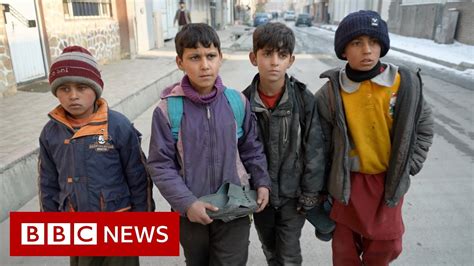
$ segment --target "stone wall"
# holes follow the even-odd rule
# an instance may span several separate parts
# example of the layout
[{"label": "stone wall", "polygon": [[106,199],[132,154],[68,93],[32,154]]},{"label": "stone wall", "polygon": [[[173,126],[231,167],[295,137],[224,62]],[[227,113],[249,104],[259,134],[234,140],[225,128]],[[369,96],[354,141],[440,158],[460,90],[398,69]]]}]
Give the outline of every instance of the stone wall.
[{"label": "stone wall", "polygon": [[3,5],[0,5],[0,99],[4,96],[11,95],[16,92],[16,83],[14,75],[10,53],[9,48],[4,19],[3,12],[4,8]]},{"label": "stone wall", "polygon": [[79,45],[88,49],[96,58],[102,64],[120,59],[120,41],[119,24],[116,15],[116,10],[115,1],[112,1],[112,11],[113,17],[105,18],[65,18],[62,1],[42,1],[42,8],[44,17],[46,33],[49,45],[50,54],[52,60],[62,53],[63,48],[72,45]]}]

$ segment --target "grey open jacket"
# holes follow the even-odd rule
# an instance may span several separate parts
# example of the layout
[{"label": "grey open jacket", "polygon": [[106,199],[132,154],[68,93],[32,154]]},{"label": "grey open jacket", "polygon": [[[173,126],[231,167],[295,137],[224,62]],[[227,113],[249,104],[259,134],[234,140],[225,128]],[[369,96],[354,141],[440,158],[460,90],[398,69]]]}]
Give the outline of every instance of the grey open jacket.
[{"label": "grey open jacket", "polygon": [[322,133],[314,97],[304,84],[291,77],[286,76],[286,88],[277,106],[271,111],[266,108],[258,95],[257,86],[259,75],[257,74],[251,84],[242,92],[249,100],[252,111],[256,113],[259,132],[259,137],[263,144],[268,163],[268,170],[271,180],[270,204],[274,207],[280,207],[289,199],[299,197],[302,193],[306,196],[318,196],[324,185],[325,159],[324,155]]},{"label": "grey open jacket", "polygon": [[[404,67],[399,67],[400,85],[395,107],[391,138],[392,147],[389,164],[385,178],[385,190],[384,197],[386,205],[390,207],[396,206],[408,189],[410,184],[410,175],[415,175],[421,170],[433,138],[433,120],[431,110],[428,104],[424,101],[422,91],[422,83],[420,75]],[[340,68],[336,68],[322,73],[320,77],[330,79],[316,94],[316,99],[322,127],[325,139],[325,150],[329,159],[326,169],[327,187],[328,191],[333,198],[345,204],[349,202],[351,188],[350,179],[350,162],[349,158],[350,144],[342,99],[340,94],[339,73]]]}]

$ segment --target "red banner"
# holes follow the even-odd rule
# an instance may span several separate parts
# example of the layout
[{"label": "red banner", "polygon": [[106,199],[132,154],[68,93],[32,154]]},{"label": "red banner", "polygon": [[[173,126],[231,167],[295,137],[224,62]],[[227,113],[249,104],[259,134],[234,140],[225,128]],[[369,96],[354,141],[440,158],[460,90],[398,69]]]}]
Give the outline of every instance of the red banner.
[{"label": "red banner", "polygon": [[179,214],[172,212],[79,212],[73,213],[67,212],[63,213],[57,212],[10,212],[10,256],[17,256],[179,256]]}]

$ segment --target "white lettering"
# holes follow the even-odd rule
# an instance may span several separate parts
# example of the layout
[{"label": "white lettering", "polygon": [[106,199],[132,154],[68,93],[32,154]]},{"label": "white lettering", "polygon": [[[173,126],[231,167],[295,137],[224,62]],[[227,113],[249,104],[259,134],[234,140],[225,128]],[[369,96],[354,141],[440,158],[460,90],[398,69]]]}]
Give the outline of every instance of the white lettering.
[{"label": "white lettering", "polygon": [[139,244],[143,242],[144,235],[146,237],[147,243],[151,243],[153,238],[153,231],[155,230],[155,226],[152,226],[150,231],[146,230],[149,228],[145,227],[141,228],[141,233],[138,227],[135,227],[135,233]]},{"label": "white lettering", "polygon": [[47,226],[47,241],[48,245],[70,245],[71,237],[71,227],[70,223],[48,223]]},{"label": "white lettering", "polygon": [[74,244],[77,245],[97,245],[97,224],[95,223],[74,223]]},{"label": "white lettering", "polygon": [[166,230],[169,228],[166,226],[160,226],[158,227],[157,228],[157,234],[163,237],[163,239],[157,238],[157,242],[159,243],[163,243],[168,241],[168,234],[164,232],[161,232]]},{"label": "white lettering", "polygon": [[125,238],[132,235],[131,229],[134,227],[130,226],[122,226],[121,231],[122,232],[121,241],[123,243],[132,243],[133,241],[133,239],[127,239]]},{"label": "white lettering", "polygon": [[116,243],[118,242],[118,237],[119,239],[118,232],[118,227],[116,226],[114,226],[114,232],[112,232],[110,228],[107,226],[105,226],[104,231],[104,243],[108,243],[108,237],[106,236],[110,236],[111,237],[113,242]]},{"label": "white lettering", "polygon": [[41,223],[22,223],[21,226],[21,244],[24,245],[44,245],[44,236],[45,232],[44,228],[45,224]]}]

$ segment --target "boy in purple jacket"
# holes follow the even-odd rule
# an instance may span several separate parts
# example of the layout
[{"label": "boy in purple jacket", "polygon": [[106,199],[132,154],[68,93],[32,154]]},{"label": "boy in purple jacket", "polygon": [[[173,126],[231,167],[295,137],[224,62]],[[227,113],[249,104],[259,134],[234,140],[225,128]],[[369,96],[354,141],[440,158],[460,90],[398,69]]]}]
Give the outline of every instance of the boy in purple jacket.
[{"label": "boy in purple jacket", "polygon": [[[198,199],[201,197],[216,193],[221,185],[227,183],[238,185],[249,183],[250,187],[257,190],[258,212],[264,209],[268,202],[270,181],[267,171],[267,164],[261,143],[257,139],[257,132],[255,119],[244,96],[238,92],[244,106],[245,115],[241,126],[243,135],[237,138],[238,123],[234,117],[234,112],[224,92],[226,88],[218,74],[222,61],[219,38],[216,32],[206,24],[186,24],[174,39],[177,53],[176,62],[179,68],[186,73],[181,82],[168,87],[162,94],[162,99],[153,114],[152,129],[148,162],[152,172],[152,178],[163,196],[169,203],[173,210],[181,213],[180,226],[180,242],[184,250],[187,265],[245,265],[248,257],[250,222],[249,216],[238,218],[228,222],[210,218],[206,211],[218,211],[217,207]],[[172,107],[169,99],[173,97],[182,97],[182,116],[177,134],[173,136],[169,113]]]}]

